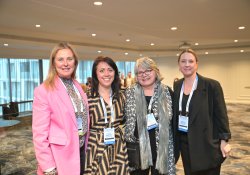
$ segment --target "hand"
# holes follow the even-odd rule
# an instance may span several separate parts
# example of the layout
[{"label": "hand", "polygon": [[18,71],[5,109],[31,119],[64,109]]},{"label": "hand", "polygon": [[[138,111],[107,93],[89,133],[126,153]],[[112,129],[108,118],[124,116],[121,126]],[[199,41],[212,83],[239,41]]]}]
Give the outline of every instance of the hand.
[{"label": "hand", "polygon": [[44,175],[57,175],[57,171],[55,167],[54,169],[53,169],[49,171],[44,172]]},{"label": "hand", "polygon": [[230,155],[231,147],[229,143],[224,140],[221,140],[221,145],[220,146],[223,157],[228,157]]}]

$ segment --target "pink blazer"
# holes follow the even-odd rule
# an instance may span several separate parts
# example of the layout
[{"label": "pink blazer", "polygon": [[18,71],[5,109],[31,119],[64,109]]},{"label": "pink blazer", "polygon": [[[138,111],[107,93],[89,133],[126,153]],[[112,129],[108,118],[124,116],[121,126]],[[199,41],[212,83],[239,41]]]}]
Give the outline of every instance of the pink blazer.
[{"label": "pink blazer", "polygon": [[[54,167],[56,167],[59,175],[80,175],[80,153],[78,131],[76,119],[73,104],[72,106],[71,100],[63,84],[57,76],[55,83],[55,89],[49,91],[45,89],[44,84],[42,84],[36,88],[34,92],[33,109],[32,129],[33,133],[33,141],[35,150],[36,158],[38,162],[38,167],[37,174],[42,175],[44,170]],[[79,83],[74,80],[74,84],[80,93],[82,97],[84,102],[87,106],[87,110],[89,110],[88,107],[87,96],[83,91]],[[89,114],[88,117],[88,131],[86,135],[85,144],[85,149],[86,151],[88,136],[89,138]]]}]

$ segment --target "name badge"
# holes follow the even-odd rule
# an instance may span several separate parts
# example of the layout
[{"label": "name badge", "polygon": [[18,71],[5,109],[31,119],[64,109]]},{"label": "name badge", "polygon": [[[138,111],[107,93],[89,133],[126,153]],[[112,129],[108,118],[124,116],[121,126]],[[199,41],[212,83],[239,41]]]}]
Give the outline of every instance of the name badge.
[{"label": "name badge", "polygon": [[104,128],[104,144],[106,145],[110,145],[115,144],[115,133],[114,128]]},{"label": "name badge", "polygon": [[154,113],[149,113],[151,114],[147,114],[147,130],[150,130],[155,128],[158,127],[158,124],[153,114]]},{"label": "name badge", "polygon": [[78,133],[80,136],[84,135],[83,130],[82,121],[83,123],[82,119],[83,118],[79,116],[78,118],[77,116],[77,121]]},{"label": "name badge", "polygon": [[179,115],[178,129],[179,131],[188,132],[188,120],[189,120],[187,116],[185,116]]},{"label": "name badge", "polygon": [[78,116],[80,117],[77,117],[77,122],[78,130],[83,130],[83,125],[82,127],[83,122],[82,117]]}]

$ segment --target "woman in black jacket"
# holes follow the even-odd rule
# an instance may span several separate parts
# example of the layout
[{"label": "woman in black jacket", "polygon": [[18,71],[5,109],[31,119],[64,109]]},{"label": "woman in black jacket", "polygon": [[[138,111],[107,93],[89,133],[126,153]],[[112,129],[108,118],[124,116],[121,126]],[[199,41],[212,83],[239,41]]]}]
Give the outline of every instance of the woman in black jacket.
[{"label": "woman in black jacket", "polygon": [[189,49],[182,52],[179,57],[178,61],[179,69],[185,77],[174,83],[174,132],[176,148],[180,151],[184,167],[185,175],[219,175],[222,162],[229,154],[231,149],[228,140],[232,137],[230,132],[226,106],[222,89],[218,81],[206,78],[197,73],[198,65],[197,56],[193,50]]}]

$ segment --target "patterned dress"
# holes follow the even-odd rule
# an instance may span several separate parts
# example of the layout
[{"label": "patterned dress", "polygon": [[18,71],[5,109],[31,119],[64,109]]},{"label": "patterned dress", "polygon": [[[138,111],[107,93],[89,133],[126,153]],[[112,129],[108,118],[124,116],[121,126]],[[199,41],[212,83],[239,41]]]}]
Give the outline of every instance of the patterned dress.
[{"label": "patterned dress", "polygon": [[87,151],[86,155],[85,170],[84,174],[99,175],[125,175],[129,174],[128,167],[128,159],[126,145],[122,129],[123,116],[123,112],[125,100],[124,94],[120,93],[120,95],[118,99],[114,97],[112,102],[115,116],[114,122],[111,125],[111,110],[108,104],[105,102],[108,118],[108,127],[115,127],[115,145],[104,145],[104,129],[107,124],[105,124],[105,120],[101,102],[100,97],[89,98],[90,126],[90,133]]}]

